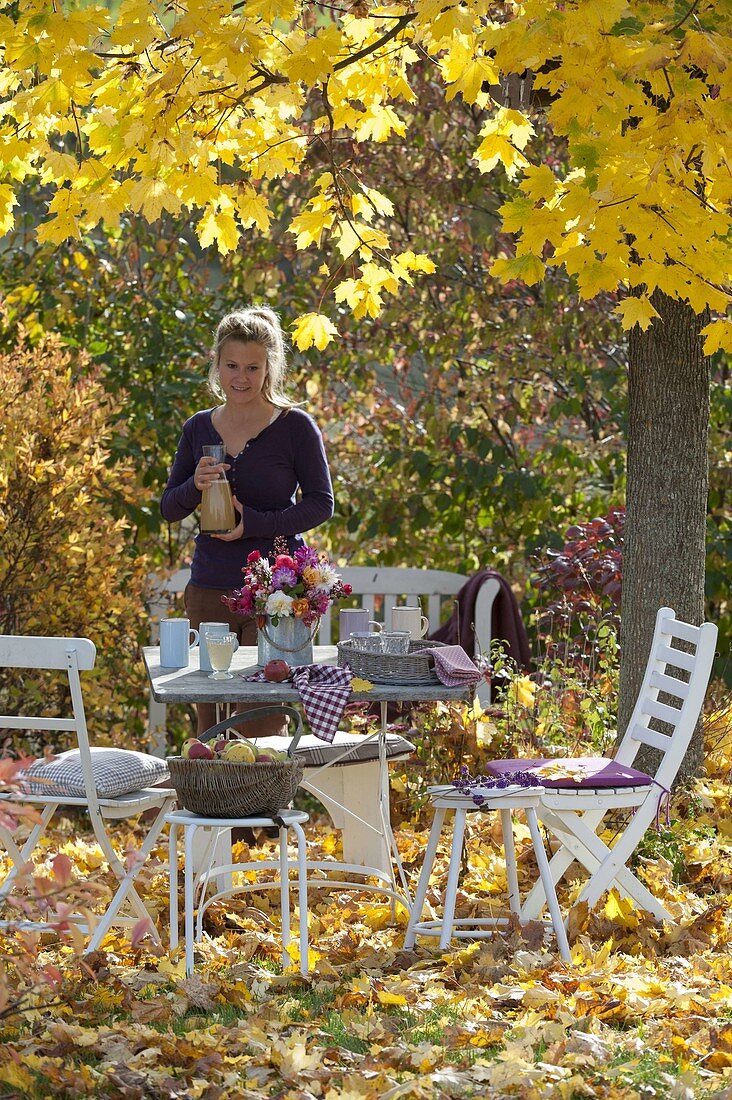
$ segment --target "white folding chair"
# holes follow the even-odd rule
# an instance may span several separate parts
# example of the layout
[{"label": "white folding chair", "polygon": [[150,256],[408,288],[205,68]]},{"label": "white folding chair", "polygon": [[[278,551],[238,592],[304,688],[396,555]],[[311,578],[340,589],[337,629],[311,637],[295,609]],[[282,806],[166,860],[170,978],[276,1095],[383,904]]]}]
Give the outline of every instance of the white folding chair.
[{"label": "white folding chair", "polygon": [[[0,793],[4,803],[23,803],[37,806],[41,816],[24,841],[15,838],[16,831],[0,824],[0,839],[13,865],[0,886],[0,905],[13,894],[20,872],[27,866],[58,807],[76,806],[86,809],[98,843],[120,885],[103,915],[91,923],[83,913],[65,917],[91,936],[86,952],[95,951],[113,924],[135,923],[151,916],[134,886],[136,878],[154,846],[165,823],[165,815],[176,806],[174,789],[151,789],[147,786],[168,777],[165,761],[132,750],[92,748],[89,743],[79,672],[94,668],[96,652],[93,642],[80,638],[12,636],[0,636],[0,668],[58,670],[66,673],[71,700],[72,717],[11,715],[0,714],[0,729],[65,732],[76,735],[76,747],[49,764],[37,763],[26,772],[25,790]],[[140,850],[124,860],[115,850],[104,822],[129,818],[152,809],[158,809]],[[40,930],[51,927],[48,922],[22,919],[0,920],[0,926]],[[159,940],[154,924],[150,918],[150,935]],[[97,792],[115,790],[115,794]]]},{"label": "white folding chair", "polygon": [[[577,860],[589,871],[589,877],[578,899],[592,909],[611,887],[660,920],[674,921],[668,911],[626,865],[649,826],[657,820],[664,800],[668,798],[702,709],[714,657],[717,632],[715,624],[705,623],[699,628],[676,619],[675,611],[664,607],[658,611],[650,655],[635,708],[612,763],[630,768],[643,743],[662,753],[656,773],[642,785],[592,788],[586,785],[544,790],[538,815],[560,845],[550,862],[553,882],[559,882]],[[608,811],[620,809],[632,812],[629,822],[611,849],[597,834]],[[536,919],[546,902],[542,884],[538,881],[523,904],[523,920]]]}]

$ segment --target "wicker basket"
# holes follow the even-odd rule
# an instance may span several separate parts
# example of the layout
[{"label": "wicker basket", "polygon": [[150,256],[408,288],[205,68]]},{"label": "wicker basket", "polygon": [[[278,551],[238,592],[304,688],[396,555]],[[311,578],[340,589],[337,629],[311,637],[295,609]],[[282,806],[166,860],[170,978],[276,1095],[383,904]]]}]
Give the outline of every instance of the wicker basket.
[{"label": "wicker basket", "polygon": [[223,760],[205,760],[170,756],[167,760],[172,782],[181,803],[190,812],[206,817],[239,818],[254,816],[268,816],[289,806],[302,779],[303,763],[295,760],[267,763],[242,763]]},{"label": "wicker basket", "polygon": [[415,651],[436,648],[443,643],[421,640],[410,642],[410,653],[406,655],[399,655],[372,653],[356,649],[352,641],[348,639],[338,643],[338,666],[348,665],[356,676],[362,677],[375,683],[407,685],[428,685],[440,683],[434,669],[434,660],[431,654],[414,655]]}]

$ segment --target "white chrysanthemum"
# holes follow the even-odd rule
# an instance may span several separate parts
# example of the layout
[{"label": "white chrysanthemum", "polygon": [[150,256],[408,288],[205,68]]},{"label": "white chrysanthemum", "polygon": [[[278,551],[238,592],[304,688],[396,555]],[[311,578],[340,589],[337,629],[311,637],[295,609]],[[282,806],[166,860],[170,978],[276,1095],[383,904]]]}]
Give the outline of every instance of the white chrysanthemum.
[{"label": "white chrysanthemum", "polygon": [[328,565],[320,565],[313,571],[317,573],[317,581],[314,585],[314,590],[330,591],[338,579],[338,574],[335,569]]},{"label": "white chrysanthemum", "polygon": [[292,616],[292,610],[293,598],[280,591],[274,591],[268,598],[265,607],[265,613],[271,616]]}]

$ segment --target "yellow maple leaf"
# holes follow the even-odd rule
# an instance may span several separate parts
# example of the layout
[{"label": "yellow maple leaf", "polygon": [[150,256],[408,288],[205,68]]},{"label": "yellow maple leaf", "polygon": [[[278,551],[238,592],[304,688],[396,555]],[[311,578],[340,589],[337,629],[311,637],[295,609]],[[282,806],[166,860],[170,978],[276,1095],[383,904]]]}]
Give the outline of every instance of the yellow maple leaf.
[{"label": "yellow maple leaf", "polygon": [[338,330],[329,318],[323,314],[311,312],[303,315],[297,319],[293,326],[294,340],[299,350],[303,351],[314,346],[320,350],[324,349],[334,337],[339,335]]},{"label": "yellow maple leaf", "polygon": [[343,222],[340,228],[340,236],[338,242],[338,249],[345,260],[356,250],[360,250],[362,255],[371,253],[372,248],[384,249],[388,247],[388,239],[385,233],[363,223],[353,222]]},{"label": "yellow maple leaf", "polygon": [[483,83],[497,84],[500,78],[495,63],[491,58],[477,54],[473,40],[466,35],[459,33],[453,39],[443,58],[439,62],[440,68],[448,85],[446,96],[449,101],[459,92],[467,102],[474,103],[481,93]]},{"label": "yellow maple leaf", "polygon": [[129,197],[133,206],[142,213],[148,222],[152,222],[158,219],[164,209],[176,214],[181,205],[180,200],[169,187],[166,181],[158,178],[144,177],[132,185]]},{"label": "yellow maple leaf", "polygon": [[612,889],[609,894],[604,907],[604,913],[607,918],[618,923],[627,928],[636,928],[639,922],[633,906],[632,902],[619,896],[616,890]]},{"label": "yellow maple leaf", "polygon": [[296,236],[296,246],[298,250],[306,249],[312,243],[319,245],[324,231],[332,226],[335,217],[329,209],[330,203],[320,202],[313,209],[305,210],[293,218],[287,230]]},{"label": "yellow maple leaf", "polygon": [[532,285],[542,280],[545,272],[544,265],[539,257],[529,254],[512,258],[500,258],[495,261],[490,269],[490,273],[504,282],[516,279]]},{"label": "yellow maple leaf", "polygon": [[266,199],[261,195],[257,194],[252,188],[246,188],[234,197],[234,201],[243,229],[255,223],[258,229],[265,230],[270,226],[271,214]]},{"label": "yellow maple leaf", "polygon": [[364,112],[355,130],[354,135],[357,141],[365,141],[371,139],[377,142],[383,142],[388,140],[393,132],[403,137],[406,132],[406,125],[393,108],[383,104],[377,104]]},{"label": "yellow maple leaf", "polygon": [[52,243],[59,244],[71,237],[79,239],[80,235],[78,219],[67,210],[58,212],[55,216],[40,224],[37,229],[36,234],[39,241],[43,243]]},{"label": "yellow maple leaf", "polygon": [[378,991],[377,996],[378,1001],[382,1004],[389,1005],[405,1005],[408,1003],[406,997],[402,994],[397,994],[385,989]]},{"label": "yellow maple leaf", "polygon": [[705,338],[704,349],[704,355],[711,355],[719,350],[725,350],[732,351],[732,320],[725,318],[714,321],[701,330],[701,335]]},{"label": "yellow maple leaf", "polygon": [[240,239],[240,233],[233,215],[227,211],[213,211],[209,210],[198,223],[196,230],[199,241],[202,247],[209,247],[215,240],[219,253],[224,254],[235,249]]},{"label": "yellow maple leaf", "polygon": [[373,688],[373,683],[367,679],[356,677],[354,677],[351,682],[351,690],[354,692],[370,692]]},{"label": "yellow maple leaf", "polygon": [[622,329],[628,330],[638,323],[644,332],[650,325],[653,319],[659,316],[646,294],[639,297],[628,297],[618,304],[613,311],[621,316]]},{"label": "yellow maple leaf", "polygon": [[13,211],[13,207],[18,205],[14,190],[10,185],[2,184],[0,187],[0,235],[9,232],[13,227],[15,221]]}]

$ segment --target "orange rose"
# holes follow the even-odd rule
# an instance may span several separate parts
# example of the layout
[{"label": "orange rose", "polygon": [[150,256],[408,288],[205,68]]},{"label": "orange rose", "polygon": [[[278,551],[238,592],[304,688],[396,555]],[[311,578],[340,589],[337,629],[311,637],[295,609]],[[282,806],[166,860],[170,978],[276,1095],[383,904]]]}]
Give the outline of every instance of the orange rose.
[{"label": "orange rose", "polygon": [[298,599],[294,599],[292,603],[292,609],[293,613],[296,618],[302,618],[309,610],[309,603],[307,599],[300,598]]}]

